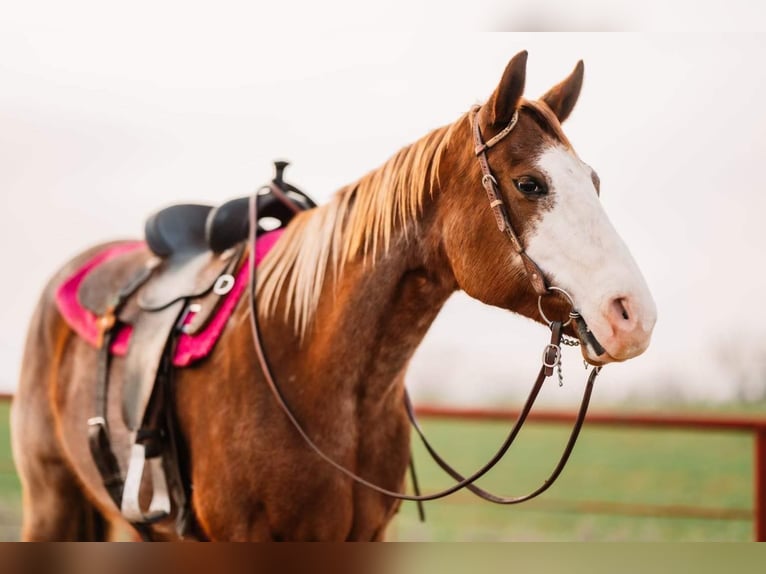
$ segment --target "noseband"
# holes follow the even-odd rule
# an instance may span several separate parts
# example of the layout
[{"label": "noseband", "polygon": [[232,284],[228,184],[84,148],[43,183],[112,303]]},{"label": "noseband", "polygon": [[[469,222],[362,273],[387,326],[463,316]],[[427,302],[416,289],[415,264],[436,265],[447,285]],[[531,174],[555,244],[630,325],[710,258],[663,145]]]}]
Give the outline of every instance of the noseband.
[{"label": "noseband", "polygon": [[[415,494],[411,495],[386,489],[363,478],[334,460],[315,443],[295,416],[274,376],[265,353],[258,322],[256,299],[257,275],[254,256],[249,257],[249,288],[250,322],[255,351],[267,385],[280,408],[308,447],[323,460],[351,480],[381,494],[402,500],[421,502],[442,498],[464,488],[484,499],[499,504],[516,504],[534,498],[550,488],[562,471],[574,447],[586,415],[595,380],[601,368],[593,368],[587,380],[581,404],[568,441],[556,466],[541,486],[526,495],[514,497],[501,497],[483,490],[474,483],[492,469],[503,457],[513,443],[528,416],[545,380],[558,368],[561,378],[561,344],[568,342],[562,339],[564,324],[560,321],[548,321],[542,310],[541,299],[552,291],[559,291],[568,298],[573,308],[568,323],[578,317],[571,297],[559,288],[547,286],[543,273],[525,251],[511,224],[506,205],[498,189],[498,184],[489,167],[486,152],[511,132],[518,119],[518,112],[505,128],[486,143],[482,141],[476,115],[479,107],[471,109],[476,154],[481,165],[483,186],[487,193],[498,227],[509,239],[515,251],[522,259],[533,289],[538,296],[541,315],[551,328],[551,337],[543,352],[542,365],[530,393],[508,435],[492,458],[477,471],[466,477],[462,475],[444,460],[428,441],[416,420],[410,399],[405,392],[405,406],[414,428],[429,453],[438,465],[457,482],[446,489],[430,494],[421,495],[413,472]],[[255,250],[257,215],[257,191],[250,198],[250,226],[249,239],[252,254]]]}]

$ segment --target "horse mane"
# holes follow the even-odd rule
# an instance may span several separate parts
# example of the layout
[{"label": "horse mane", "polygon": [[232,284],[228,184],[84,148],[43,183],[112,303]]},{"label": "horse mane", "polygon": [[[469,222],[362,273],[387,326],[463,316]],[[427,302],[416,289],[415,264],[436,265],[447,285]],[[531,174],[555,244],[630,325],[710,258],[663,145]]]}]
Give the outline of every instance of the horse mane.
[{"label": "horse mane", "polygon": [[328,270],[332,272],[335,282],[342,275],[345,264],[359,257],[373,265],[384,254],[388,252],[395,238],[408,239],[410,229],[417,226],[426,192],[432,196],[438,177],[440,161],[455,129],[467,116],[463,115],[456,123],[436,129],[414,143],[401,149],[380,167],[368,173],[357,181],[340,189],[328,203],[300,214],[294,218],[259,269],[258,286],[259,312],[267,316],[273,316],[283,293],[285,321],[289,321],[292,313],[295,332],[304,337],[317,307]]},{"label": "horse mane", "polygon": [[[264,316],[274,316],[281,296],[284,296],[284,318],[287,323],[292,316],[294,331],[304,338],[318,304],[329,268],[336,283],[342,274],[346,263],[359,257],[374,265],[381,255],[387,254],[396,235],[407,241],[409,230],[417,226],[426,192],[432,196],[438,177],[440,162],[455,130],[469,116],[465,114],[454,123],[438,128],[395,154],[380,167],[368,173],[355,182],[340,189],[329,202],[295,217],[259,268],[258,288],[259,310]],[[527,110],[542,128],[567,146],[571,145],[554,113],[544,102],[522,99],[520,109]]]}]

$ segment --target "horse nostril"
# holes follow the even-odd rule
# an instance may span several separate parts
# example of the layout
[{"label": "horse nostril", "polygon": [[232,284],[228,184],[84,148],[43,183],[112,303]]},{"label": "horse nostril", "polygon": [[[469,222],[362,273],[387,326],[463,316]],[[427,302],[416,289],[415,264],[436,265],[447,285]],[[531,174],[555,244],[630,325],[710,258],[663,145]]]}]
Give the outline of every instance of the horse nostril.
[{"label": "horse nostril", "polygon": [[[627,301],[624,297],[620,297],[613,300],[611,304],[612,308],[613,317],[617,318],[621,317],[622,320],[626,322],[630,321],[631,316],[629,310],[629,305]],[[619,319],[616,321],[619,322]]]},{"label": "horse nostril", "polygon": [[618,301],[620,305],[622,308],[622,316],[626,321],[630,318],[626,307],[623,299],[619,299]]}]

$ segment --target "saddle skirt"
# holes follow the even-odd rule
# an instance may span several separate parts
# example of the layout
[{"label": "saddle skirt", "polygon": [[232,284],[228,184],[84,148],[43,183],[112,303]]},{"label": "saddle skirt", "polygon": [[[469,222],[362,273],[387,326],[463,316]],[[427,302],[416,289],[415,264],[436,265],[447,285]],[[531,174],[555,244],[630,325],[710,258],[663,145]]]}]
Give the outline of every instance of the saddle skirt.
[{"label": "saddle skirt", "polygon": [[[102,265],[118,258],[146,250],[146,244],[142,240],[117,244],[107,247],[94,256],[60,284],[56,293],[56,302],[59,312],[75,333],[94,347],[98,347],[100,338],[99,317],[82,303],[78,294],[83,283],[89,275]],[[190,333],[183,333],[179,336],[173,358],[173,365],[177,367],[186,367],[204,358],[209,355],[223,331],[240,298],[245,291],[249,281],[247,259],[236,273],[234,285],[215,310],[215,314],[208,320],[202,328]],[[118,356],[126,356],[130,343],[133,328],[129,323],[120,327],[114,335],[110,349],[111,354]],[[264,234],[258,238],[255,253],[257,265],[261,262],[282,235],[283,230],[279,229]],[[194,322],[195,311],[191,308],[185,319],[185,325]]]}]

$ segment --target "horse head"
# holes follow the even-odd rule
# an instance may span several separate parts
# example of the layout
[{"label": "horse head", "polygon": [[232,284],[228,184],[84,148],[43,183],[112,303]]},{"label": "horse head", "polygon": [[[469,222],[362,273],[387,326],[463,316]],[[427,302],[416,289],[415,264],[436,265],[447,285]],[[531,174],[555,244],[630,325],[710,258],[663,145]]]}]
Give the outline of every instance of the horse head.
[{"label": "horse head", "polygon": [[[579,62],[571,74],[536,101],[523,98],[527,56],[523,51],[510,60],[501,80],[487,102],[469,118],[477,138],[449,144],[461,150],[448,156],[438,170],[443,196],[438,218],[442,245],[457,283],[467,294],[488,304],[502,307],[544,322],[546,317],[566,321],[573,307],[581,316],[591,333],[568,326],[569,333],[585,340],[592,335],[599,344],[582,344],[584,359],[597,365],[630,359],[647,349],[656,319],[656,306],[638,266],[599,202],[600,184],[596,172],[578,156],[561,126],[576,105],[583,81],[583,62]],[[482,184],[495,188],[498,196],[489,205]],[[505,216],[511,233],[498,233]],[[544,287],[535,289],[538,271],[542,276]],[[480,155],[484,155],[489,172],[479,164]]]}]

